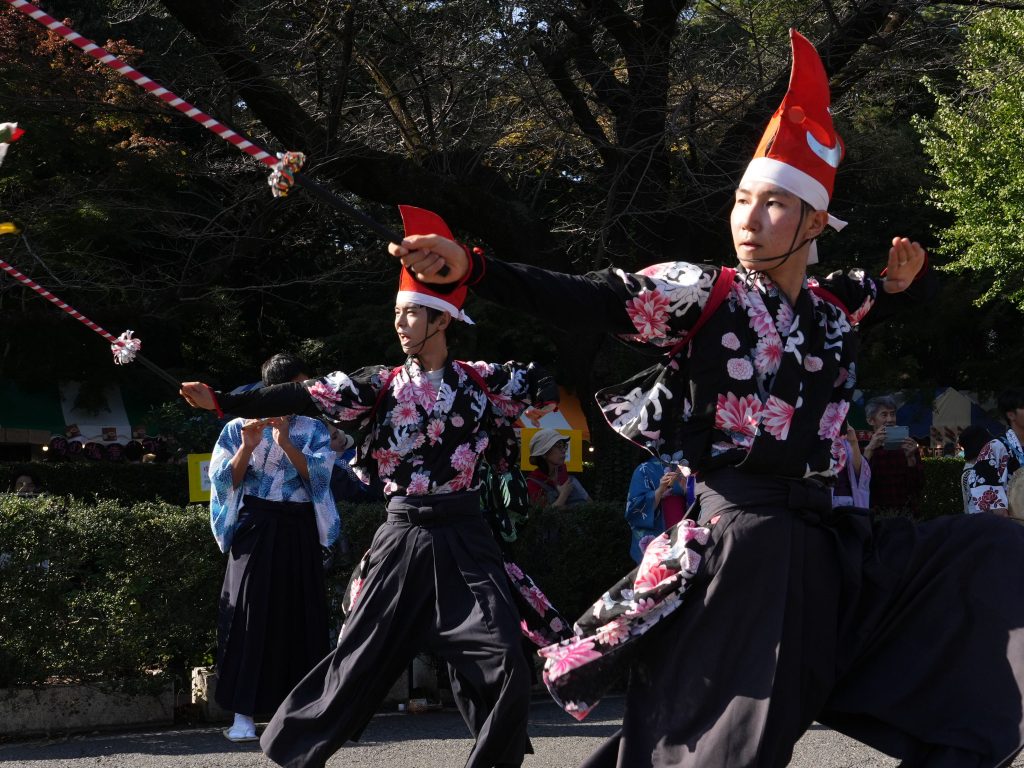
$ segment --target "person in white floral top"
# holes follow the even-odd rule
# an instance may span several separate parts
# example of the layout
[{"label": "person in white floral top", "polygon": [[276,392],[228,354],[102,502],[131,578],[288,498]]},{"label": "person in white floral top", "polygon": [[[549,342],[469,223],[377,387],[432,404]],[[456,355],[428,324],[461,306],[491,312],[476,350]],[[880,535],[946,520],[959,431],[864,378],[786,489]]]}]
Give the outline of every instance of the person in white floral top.
[{"label": "person in white floral top", "polygon": [[794,31],[791,84],[736,192],[730,223],[739,270],[681,262],[662,263],[633,274],[614,268],[579,276],[500,262],[442,236],[409,237],[388,249],[425,282],[470,287],[482,297],[532,312],[557,326],[577,331],[600,329],[668,353],[663,364],[597,396],[611,427],[669,463],[685,456],[697,474],[696,519],[686,519],[649,543],[639,567],[606,592],[575,624],[576,637],[543,650],[547,687],[567,712],[582,720],[621,671],[629,673],[623,728],[583,764],[587,767],[764,768],[786,765],[799,738],[815,719],[915,766],[996,767],[1020,748],[1024,731],[1024,606],[1024,528],[991,515],[953,516],[918,525],[906,518],[873,521],[863,509],[832,507],[830,485],[847,458],[839,439],[857,377],[855,325],[878,321],[903,305],[930,297],[934,283],[921,246],[904,238],[893,239],[884,280],[856,271],[817,282],[806,275],[817,237],[827,225],[843,226],[826,212],[843,146],[832,125],[826,72],[811,43]]},{"label": "person in white floral top", "polygon": [[[1012,388],[1001,393],[997,399],[999,412],[1007,419],[1008,428],[1004,434],[989,441],[984,445],[969,469],[965,468],[962,484],[965,497],[966,512],[970,514],[987,512],[1006,517],[1010,514],[1007,488],[1011,477],[1024,466],[1024,389]],[[1018,517],[1024,516],[1024,510],[1013,510]]]},{"label": "person in white floral top", "polygon": [[[520,645],[520,621],[508,579],[525,585],[529,578],[520,572],[508,572],[480,505],[478,467],[483,459],[502,472],[519,450],[512,423],[523,410],[557,403],[557,383],[534,365],[459,362],[449,357],[446,330],[453,317],[469,321],[461,308],[464,295],[441,297],[403,271],[395,308],[395,331],[408,360],[394,369],[377,364],[352,373],[333,372],[322,378],[234,395],[215,393],[199,381],[183,384],[182,393],[196,407],[223,409],[241,416],[287,412],[321,415],[357,440],[356,472],[380,475],[387,500],[388,520],[376,533],[362,571],[350,585],[349,610],[338,644],[291,692],[265,729],[260,742],[268,758],[284,766],[320,766],[348,740],[357,738],[399,675],[421,649],[436,653],[448,663],[453,692],[464,718],[476,740],[466,764],[470,768],[521,765],[525,752],[532,751],[527,733],[531,673]],[[405,207],[407,233],[426,212]],[[553,613],[546,637],[563,635],[560,617]],[[539,615],[551,607],[530,581],[532,601],[543,599]]]}]

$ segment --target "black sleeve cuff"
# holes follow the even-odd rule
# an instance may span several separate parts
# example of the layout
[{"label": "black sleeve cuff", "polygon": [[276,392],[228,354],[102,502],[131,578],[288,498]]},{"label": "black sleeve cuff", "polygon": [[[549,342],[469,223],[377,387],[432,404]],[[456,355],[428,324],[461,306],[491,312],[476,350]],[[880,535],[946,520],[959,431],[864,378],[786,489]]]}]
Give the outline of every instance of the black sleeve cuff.
[{"label": "black sleeve cuff", "polygon": [[303,384],[298,382],[290,382],[236,394],[216,392],[216,396],[222,410],[226,413],[245,418],[258,418],[291,415],[303,415],[317,418],[320,414]]},{"label": "black sleeve cuff", "polygon": [[557,382],[546,370],[532,363],[528,369],[530,396],[531,401],[536,404],[556,403],[560,402],[560,394]]},{"label": "black sleeve cuff", "polygon": [[[451,294],[457,289],[463,286],[473,286],[482,278],[486,270],[485,256],[480,248],[471,248],[459,242],[465,252],[469,262],[469,268],[466,275],[460,280],[452,283],[430,283],[430,289],[438,294],[445,295]],[[411,276],[415,277],[413,271],[407,267],[403,267]]]}]

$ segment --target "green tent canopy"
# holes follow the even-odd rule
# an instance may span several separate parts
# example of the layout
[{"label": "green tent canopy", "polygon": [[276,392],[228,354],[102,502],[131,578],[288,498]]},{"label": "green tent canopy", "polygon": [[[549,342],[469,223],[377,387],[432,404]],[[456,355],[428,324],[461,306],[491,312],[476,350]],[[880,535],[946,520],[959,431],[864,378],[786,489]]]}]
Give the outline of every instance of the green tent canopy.
[{"label": "green tent canopy", "polygon": [[65,426],[57,385],[51,384],[32,391],[26,391],[8,382],[0,382],[0,427],[7,429],[20,429],[45,430],[52,433],[63,434]]}]

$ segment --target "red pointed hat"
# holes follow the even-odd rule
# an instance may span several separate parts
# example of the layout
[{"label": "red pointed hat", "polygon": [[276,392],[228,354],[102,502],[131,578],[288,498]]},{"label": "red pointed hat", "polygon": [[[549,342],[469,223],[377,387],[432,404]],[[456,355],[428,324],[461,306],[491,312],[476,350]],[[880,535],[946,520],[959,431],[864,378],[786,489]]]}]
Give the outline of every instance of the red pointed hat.
[{"label": "red pointed hat", "polygon": [[[753,159],[746,169],[740,185],[747,181],[765,181],[775,184],[802,199],[816,210],[827,210],[833,189],[836,171],[844,153],[844,146],[833,125],[830,109],[829,81],[819,55],[813,45],[795,29],[790,29],[792,55],[791,74],[787,92],[768,124]],[[830,215],[829,225],[838,230],[846,224]]]},{"label": "red pointed hat", "polygon": [[[467,295],[467,288],[462,284],[449,293],[439,293],[430,286],[417,280],[409,270],[403,268],[400,273],[399,288],[396,298],[397,303],[412,303],[448,312],[456,319],[472,324],[474,323],[462,309]],[[453,240],[455,239],[447,225],[441,217],[431,211],[412,206],[400,205],[399,209],[402,217],[406,236],[413,235],[436,234]]]}]

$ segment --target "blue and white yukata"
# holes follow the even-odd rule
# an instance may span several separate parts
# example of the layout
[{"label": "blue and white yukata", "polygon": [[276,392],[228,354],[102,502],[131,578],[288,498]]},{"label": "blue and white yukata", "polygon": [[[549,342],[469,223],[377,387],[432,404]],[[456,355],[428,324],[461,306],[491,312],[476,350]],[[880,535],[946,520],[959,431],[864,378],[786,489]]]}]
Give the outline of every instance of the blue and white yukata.
[{"label": "blue and white yukata", "polygon": [[211,485],[211,527],[220,550],[229,556],[220,602],[217,665],[218,670],[217,703],[230,711],[250,716],[273,712],[292,688],[329,650],[328,621],[321,546],[330,546],[338,537],[342,526],[329,486],[335,453],[329,448],[330,436],[324,424],[306,416],[291,416],[288,439],[306,458],[310,479],[303,479],[282,448],[274,441],[272,427],[264,428],[261,443],[254,449],[243,480],[237,488],[233,486],[231,461],[242,444],[242,419],[234,419],[224,427],[213,452],[209,470]]}]

